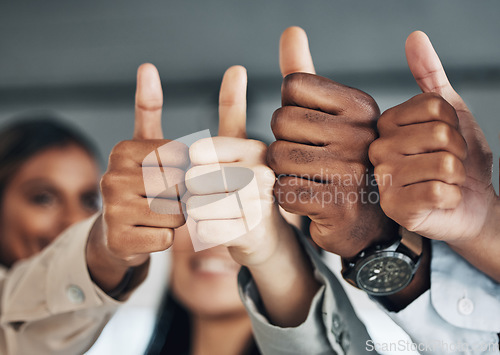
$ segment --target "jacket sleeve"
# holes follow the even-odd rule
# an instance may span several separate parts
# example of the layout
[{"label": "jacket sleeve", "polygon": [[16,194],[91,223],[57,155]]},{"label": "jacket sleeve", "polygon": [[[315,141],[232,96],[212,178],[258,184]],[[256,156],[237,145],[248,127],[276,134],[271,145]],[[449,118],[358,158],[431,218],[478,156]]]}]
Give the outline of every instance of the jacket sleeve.
[{"label": "jacket sleeve", "polygon": [[8,355],[35,354],[79,354],[90,348],[99,335],[102,329],[113,314],[121,302],[111,298],[92,282],[86,264],[85,250],[88,236],[96,216],[71,227],[39,254],[34,257],[15,264],[10,270],[0,269],[0,353]]},{"label": "jacket sleeve", "polygon": [[496,282],[474,267],[454,251],[444,242],[432,241],[431,276],[431,288],[408,306],[399,312],[388,312],[389,316],[408,333],[420,352],[428,354],[500,354],[499,345],[500,321],[500,284]]},{"label": "jacket sleeve", "polygon": [[321,285],[311,304],[307,319],[298,327],[282,328],[271,324],[267,318],[256,286],[248,269],[242,267],[238,279],[240,295],[251,319],[255,338],[263,354],[284,355],[301,354],[367,354],[366,345],[370,338],[363,323],[359,320],[345,292],[337,279],[323,262],[320,256],[300,232],[295,230],[300,242],[310,259],[314,269],[315,276]]}]

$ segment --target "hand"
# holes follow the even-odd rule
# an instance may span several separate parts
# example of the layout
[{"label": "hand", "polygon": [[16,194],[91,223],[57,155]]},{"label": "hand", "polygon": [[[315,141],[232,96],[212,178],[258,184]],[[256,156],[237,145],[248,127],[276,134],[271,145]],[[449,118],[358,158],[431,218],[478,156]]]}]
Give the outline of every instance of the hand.
[{"label": "hand", "polygon": [[[103,215],[96,223],[91,233],[87,250],[87,258],[92,277],[106,292],[113,289],[119,282],[128,268],[143,265],[149,258],[150,253],[168,249],[173,243],[173,229],[185,223],[179,203],[180,196],[186,191],[183,184],[177,185],[178,189],[165,189],[162,181],[148,181],[148,191],[145,190],[145,180],[149,176],[154,176],[159,164],[156,155],[150,155],[159,147],[171,141],[162,139],[161,115],[163,99],[160,79],[156,68],[150,64],[144,64],[138,69],[135,114],[135,125],[133,139],[129,141],[122,141],[115,146],[110,154],[108,168],[101,181],[101,189],[103,200]],[[164,175],[178,181],[184,179],[184,169],[189,163],[187,147],[174,141],[168,147],[168,154],[161,154]],[[161,210],[162,214],[151,211],[147,198],[155,198],[156,211]]]},{"label": "hand", "polygon": [[297,27],[291,27],[283,33],[280,44],[280,66],[284,79],[282,89],[282,107],[274,113],[271,126],[277,141],[270,145],[268,152],[268,163],[279,177],[275,187],[275,195],[280,205],[289,212],[308,216],[311,220],[310,232],[315,242],[325,249],[345,257],[352,257],[365,248],[377,241],[394,236],[394,225],[382,212],[379,205],[375,184],[371,177],[372,167],[368,158],[368,147],[376,137],[375,126],[380,113],[376,102],[366,93],[337,83],[328,79],[314,75],[314,69],[305,32]]},{"label": "hand", "polygon": [[[193,144],[190,149],[190,157],[194,167],[186,173],[186,186],[193,195],[187,202],[188,219],[187,224],[195,223],[198,236],[205,242],[225,245],[235,261],[248,267],[253,277],[270,320],[273,324],[284,327],[298,326],[306,319],[311,302],[319,287],[313,276],[312,267],[300,246],[290,225],[284,220],[273,197],[274,173],[266,164],[266,146],[262,142],[246,139],[246,70],[242,67],[236,66],[228,69],[224,76],[220,91],[219,108],[219,137],[201,140]],[[200,177],[208,176],[207,171],[219,170],[218,164],[222,167],[226,182],[225,186],[212,182],[192,184]],[[231,178],[231,172],[253,171],[254,180],[248,185],[248,179]],[[230,196],[226,196],[228,192],[233,192]]]},{"label": "hand", "polygon": [[[272,190],[275,180],[274,172],[265,164],[267,146],[259,141],[246,139],[246,89],[247,83],[246,70],[240,66],[235,66],[228,69],[224,75],[220,90],[219,107],[219,136],[198,141],[192,145],[189,152],[193,167],[186,173],[186,183],[188,191],[193,195],[187,200],[188,226],[192,232],[195,224],[197,238],[207,244],[221,244],[228,247],[233,258],[241,265],[249,266],[264,263],[275,253],[281,236],[286,233],[293,235],[292,229],[280,214],[276,203],[274,203]],[[220,169],[222,168],[226,184],[204,181],[204,177],[214,179],[209,173]]]},{"label": "hand", "polygon": [[461,98],[450,85],[440,61],[427,36],[421,32],[414,32],[407,38],[406,53],[409,66],[423,93],[400,105],[386,111],[377,123],[381,137],[370,146],[370,158],[375,167],[375,173],[380,190],[382,207],[387,215],[403,226],[426,237],[445,241],[469,262],[496,280],[500,281],[500,262],[496,254],[500,247],[499,230],[500,202],[492,186],[492,153],[481,130],[470,111]]},{"label": "hand", "polygon": [[378,123],[380,138],[370,146],[370,159],[375,167],[375,173],[380,191],[382,208],[387,215],[406,228],[433,239],[443,240],[453,244],[475,239],[480,236],[495,198],[491,177],[492,154],[484,136],[473,116],[461,98],[450,85],[439,59],[426,35],[421,32],[414,32],[407,38],[406,53],[409,66],[423,93],[383,113]]}]

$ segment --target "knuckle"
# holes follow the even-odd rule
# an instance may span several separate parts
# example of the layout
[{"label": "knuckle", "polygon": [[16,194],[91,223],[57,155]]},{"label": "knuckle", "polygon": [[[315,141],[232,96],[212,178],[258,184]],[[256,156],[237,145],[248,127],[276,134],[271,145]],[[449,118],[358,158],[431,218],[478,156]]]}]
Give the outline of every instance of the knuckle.
[{"label": "knuckle", "polygon": [[383,146],[383,141],[380,139],[376,140],[370,144],[368,152],[371,163],[375,166],[379,165],[384,159],[385,154],[385,150]]},{"label": "knuckle", "polygon": [[133,160],[135,155],[136,155],[135,142],[131,141],[121,141],[113,148],[109,156],[109,167],[123,166],[125,162],[130,161],[128,160]]},{"label": "knuckle", "polygon": [[109,163],[108,167],[111,168],[115,168],[115,167],[123,165],[123,162],[128,158],[126,154],[124,154],[122,150],[112,150],[109,156]]},{"label": "knuckle", "polygon": [[395,116],[396,109],[397,108],[393,107],[388,109],[383,113],[380,116],[377,121],[377,128],[381,136],[385,130],[392,124]]},{"label": "knuckle", "polygon": [[432,105],[432,103],[444,100],[441,95],[435,92],[429,92],[425,93],[422,93],[416,96],[418,98],[428,104]]},{"label": "knuckle", "polygon": [[201,169],[203,169],[199,166],[196,166],[192,167],[188,170],[186,172],[184,177],[186,182],[188,186],[190,186],[189,182],[190,182],[196,178],[197,177],[201,175]]},{"label": "knuckle", "polygon": [[274,185],[275,179],[275,174],[273,170],[269,167],[265,165],[260,165],[253,167],[253,171],[258,181],[262,181],[265,185]]},{"label": "knuckle", "polygon": [[158,234],[158,236],[155,236],[159,245],[159,249],[162,250],[168,249],[173,243],[173,232],[172,230],[168,228],[163,228]]},{"label": "knuckle", "polygon": [[206,154],[206,148],[209,143],[211,145],[216,143],[218,137],[212,137],[210,138],[203,138],[198,140],[191,145],[186,152],[186,153],[191,161],[197,163],[204,160],[203,159],[203,158]]},{"label": "knuckle", "polygon": [[275,141],[268,147],[267,152],[266,160],[268,165],[275,171],[279,168],[283,153],[281,152],[283,151],[282,146],[283,143],[280,141]]},{"label": "knuckle", "polygon": [[380,115],[380,110],[376,102],[373,97],[366,93],[360,90],[357,90],[357,95],[356,100],[359,105],[359,108],[363,110],[364,115],[368,121],[374,121],[378,119]]},{"label": "knuckle", "polygon": [[127,154],[131,149],[132,144],[133,146],[133,142],[129,140],[125,140],[127,141],[121,141],[112,148],[111,154],[115,153],[120,154],[126,153],[124,154]]},{"label": "knuckle", "polygon": [[288,106],[284,106],[286,107],[281,107],[274,111],[272,116],[271,123],[271,128],[274,134],[278,133],[284,128],[282,122],[283,124],[284,119],[287,115],[287,112],[290,107]]},{"label": "knuckle", "polygon": [[440,121],[437,121],[432,124],[432,129],[431,136],[434,141],[438,143],[440,147],[444,147],[443,148],[448,146],[452,138],[452,134],[453,134],[451,126],[445,123]]},{"label": "knuckle", "polygon": [[177,213],[175,214],[171,214],[171,222],[169,226],[169,228],[177,228],[182,226],[186,221],[183,213]]},{"label": "knuckle", "polygon": [[387,179],[384,177],[391,177],[395,175],[395,170],[393,166],[389,164],[385,163],[384,163],[377,165],[374,169],[374,174],[376,179],[379,186],[385,186],[386,184]]},{"label": "knuckle", "polygon": [[100,187],[103,194],[105,194],[111,191],[113,191],[116,186],[116,185],[119,180],[119,174],[115,171],[109,171],[105,173],[101,179],[100,183]]},{"label": "knuckle", "polygon": [[427,93],[421,95],[425,95],[426,109],[431,118],[438,120],[450,120],[454,121],[455,111],[453,108],[443,97],[436,93]]},{"label": "knuckle", "polygon": [[440,175],[445,176],[453,176],[458,170],[458,164],[459,162],[457,158],[452,154],[447,152],[443,152],[440,156],[438,168]]},{"label": "knuckle", "polygon": [[196,229],[197,235],[202,242],[206,243],[210,243],[211,241],[211,236],[214,235],[213,232],[213,228],[211,224],[205,221],[201,221],[197,223]]},{"label": "knuckle", "polygon": [[307,74],[298,72],[296,73],[292,73],[287,75],[283,80],[283,93],[288,96],[289,95],[293,95],[299,93],[305,76],[309,75]]},{"label": "knuckle", "polygon": [[428,187],[427,191],[425,195],[427,200],[431,205],[432,208],[440,208],[442,203],[443,197],[443,184],[437,181],[432,181],[428,183]]},{"label": "knuckle", "polygon": [[288,209],[290,203],[286,202],[290,200],[286,197],[288,197],[292,195],[295,195],[295,192],[287,185],[283,183],[280,183],[278,179],[278,182],[275,187],[274,190],[274,196],[279,205],[289,212],[293,212]]},{"label": "knuckle", "polygon": [[256,165],[258,166],[254,166],[252,170],[253,170],[255,175],[259,177],[265,177],[272,174],[274,177],[274,171],[269,167],[265,165]]},{"label": "knuckle", "polygon": [[260,157],[265,157],[267,152],[268,147],[267,146],[264,142],[257,140],[248,140],[250,144],[251,150],[253,155]]},{"label": "knuckle", "polygon": [[186,212],[189,216],[195,220],[199,219],[198,211],[198,207],[202,206],[200,199],[198,196],[192,196],[187,200],[186,205]]},{"label": "knuckle", "polygon": [[119,205],[115,204],[105,204],[104,208],[103,209],[103,217],[107,224],[110,224],[114,225],[118,223],[120,220],[121,215],[122,217],[122,211]]}]

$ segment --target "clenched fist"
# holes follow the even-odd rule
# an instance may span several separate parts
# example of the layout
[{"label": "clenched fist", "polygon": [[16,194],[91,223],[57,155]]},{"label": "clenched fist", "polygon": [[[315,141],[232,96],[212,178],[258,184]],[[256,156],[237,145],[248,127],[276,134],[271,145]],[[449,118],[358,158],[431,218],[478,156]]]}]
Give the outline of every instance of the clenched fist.
[{"label": "clenched fist", "polygon": [[[226,71],[221,86],[219,104],[219,136],[197,141],[190,148],[190,157],[193,167],[186,173],[186,185],[192,196],[187,200],[188,224],[191,233],[195,228],[197,236],[204,242],[211,244],[222,244],[228,247],[232,256],[238,263],[247,266],[263,263],[276,252],[278,243],[285,233],[294,234],[280,213],[272,198],[272,190],[275,180],[273,172],[265,163],[267,146],[261,141],[246,139],[246,91],[247,79],[245,67],[233,66]],[[219,171],[222,175],[214,175],[220,179],[212,178],[210,172]]]},{"label": "clenched fist", "polygon": [[376,241],[394,236],[393,225],[380,209],[376,184],[372,176],[372,167],[368,158],[368,147],[376,137],[375,126],[380,113],[377,105],[371,96],[359,90],[342,85],[326,78],[315,75],[305,33],[299,28],[293,27],[286,30],[281,38],[280,65],[284,79],[282,87],[282,107],[274,113],[271,126],[277,141],[268,148],[268,163],[278,177],[275,187],[275,195],[280,205],[289,212],[307,216],[311,219],[310,233],[315,242],[325,249],[345,257],[351,257]]},{"label": "clenched fist", "polygon": [[274,324],[287,327],[296,326],[304,321],[308,313],[310,303],[319,286],[313,276],[312,268],[302,250],[292,228],[280,213],[278,205],[273,197],[274,173],[266,164],[267,145],[259,141],[246,139],[246,91],[247,81],[246,70],[240,66],[233,66],[225,72],[221,86],[219,101],[219,136],[194,142],[189,151],[192,167],[186,174],[186,186],[191,196],[187,201],[188,218],[187,223],[191,236],[209,245],[220,244],[227,247],[234,260],[242,265],[247,266],[257,286],[265,308],[270,319]]},{"label": "clenched fist", "polygon": [[370,159],[374,165],[381,196],[381,205],[385,213],[401,225],[426,237],[446,241],[473,264],[498,280],[500,279],[500,264],[497,256],[500,245],[497,225],[500,218],[500,204],[492,186],[492,153],[481,130],[466,105],[450,84],[438,57],[426,35],[421,32],[415,32],[408,37],[406,51],[409,66],[423,93],[383,113],[378,123],[380,137],[370,147]]},{"label": "clenched fist", "polygon": [[[439,60],[426,36],[421,32],[415,32],[408,39],[406,48],[409,65],[417,81],[424,93],[416,96],[404,103],[388,110],[382,115],[378,123],[380,138],[370,146],[370,158],[375,167],[381,195],[381,205],[387,215],[408,229],[430,238],[451,242],[478,237],[485,223],[488,209],[495,197],[491,179],[492,155],[485,138],[466,105],[450,85]],[[384,176],[393,178],[381,179]]]},{"label": "clenched fist", "polygon": [[[184,144],[162,139],[161,115],[163,99],[160,79],[156,68],[150,64],[145,64],[138,69],[136,100],[136,117],[133,140],[118,143],[110,154],[108,168],[101,181],[101,190],[103,201],[103,213],[94,226],[90,236],[87,251],[87,258],[90,272],[95,281],[106,291],[113,290],[129,268],[144,265],[149,258],[150,253],[167,249],[173,244],[173,229],[185,224],[180,200],[185,191],[184,178],[185,170],[189,164],[188,149]],[[159,175],[168,180],[177,182],[176,186],[166,187],[163,179],[154,179]],[[161,151],[161,154],[149,154]],[[157,173],[161,165],[161,174]]]}]

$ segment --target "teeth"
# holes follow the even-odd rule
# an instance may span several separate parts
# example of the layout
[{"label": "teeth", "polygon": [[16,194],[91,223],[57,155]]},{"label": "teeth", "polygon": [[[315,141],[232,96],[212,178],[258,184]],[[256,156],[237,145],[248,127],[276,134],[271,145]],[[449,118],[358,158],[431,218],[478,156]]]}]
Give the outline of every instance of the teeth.
[{"label": "teeth", "polygon": [[198,271],[210,273],[233,273],[239,269],[235,264],[223,259],[210,257],[204,258],[199,258],[195,264],[195,267]]}]

